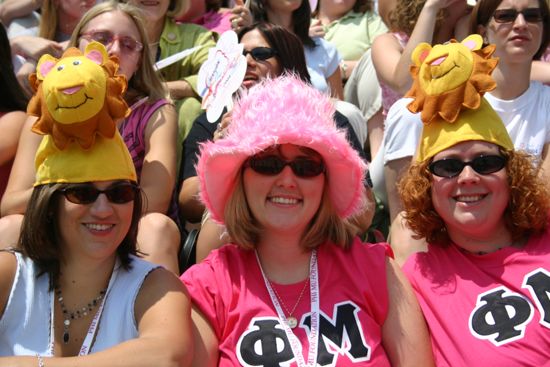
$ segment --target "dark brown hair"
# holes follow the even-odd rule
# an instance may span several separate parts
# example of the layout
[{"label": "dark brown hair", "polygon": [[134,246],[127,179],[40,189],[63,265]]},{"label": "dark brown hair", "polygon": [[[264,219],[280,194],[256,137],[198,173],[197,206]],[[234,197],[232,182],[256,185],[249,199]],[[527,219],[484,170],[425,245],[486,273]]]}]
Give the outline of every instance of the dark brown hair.
[{"label": "dark brown hair", "polygon": [[2,65],[2,71],[0,74],[0,111],[4,112],[21,111],[26,111],[28,99],[16,78],[13,67],[11,50],[5,27],[0,23],[0,65]]},{"label": "dark brown hair", "polygon": [[244,28],[239,32],[238,36],[239,42],[245,34],[253,30],[258,30],[268,43],[277,53],[275,57],[278,61],[281,67],[281,73],[287,72],[292,72],[305,82],[311,84],[310,75],[307,69],[303,45],[299,38],[295,34],[280,26],[264,22],[260,22]]},{"label": "dark brown hair", "polygon": [[[37,265],[40,270],[40,274],[47,273],[52,281],[59,277],[60,265],[63,256],[60,246],[61,238],[58,217],[62,195],[59,191],[71,184],[48,184],[34,187],[23,221],[18,247],[24,255],[32,259]],[[116,250],[123,267],[129,268],[131,260],[130,254],[137,255],[137,232],[142,210],[142,195],[137,195],[134,201],[131,224],[127,234]]]},{"label": "dark brown hair", "polygon": [[[314,41],[309,35],[309,30],[311,19],[311,8],[308,0],[303,0],[299,8],[292,13],[293,27],[294,27],[293,31],[300,39],[305,46],[314,47],[315,45]],[[250,3],[250,10],[254,20],[265,22],[269,22],[266,9],[268,0],[252,0]]]},{"label": "dark brown hair", "polygon": [[[478,26],[487,26],[493,15],[495,10],[496,10],[502,1],[503,0],[478,0],[475,7],[474,7],[470,16],[470,33],[479,33]],[[536,60],[540,59],[544,53],[550,41],[550,27],[549,7],[546,0],[538,0],[539,6],[541,10],[543,18],[542,22],[543,26],[542,38],[540,46],[537,52],[532,59]]]}]

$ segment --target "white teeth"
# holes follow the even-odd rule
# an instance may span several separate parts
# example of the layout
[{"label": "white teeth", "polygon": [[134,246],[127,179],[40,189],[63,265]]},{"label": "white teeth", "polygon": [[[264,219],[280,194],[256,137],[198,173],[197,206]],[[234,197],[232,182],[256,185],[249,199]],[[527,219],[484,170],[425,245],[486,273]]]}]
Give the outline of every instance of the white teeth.
[{"label": "white teeth", "polygon": [[270,201],[275,203],[288,205],[297,204],[299,200],[291,198],[276,197],[272,197],[271,199],[270,197]]},{"label": "white teeth", "polygon": [[456,201],[463,202],[475,202],[480,200],[484,197],[481,195],[468,195],[470,196],[462,195],[464,196],[459,196],[455,198]]},{"label": "white teeth", "polygon": [[104,224],[86,224],[86,227],[92,230],[103,231],[108,229],[112,227],[112,225]]}]

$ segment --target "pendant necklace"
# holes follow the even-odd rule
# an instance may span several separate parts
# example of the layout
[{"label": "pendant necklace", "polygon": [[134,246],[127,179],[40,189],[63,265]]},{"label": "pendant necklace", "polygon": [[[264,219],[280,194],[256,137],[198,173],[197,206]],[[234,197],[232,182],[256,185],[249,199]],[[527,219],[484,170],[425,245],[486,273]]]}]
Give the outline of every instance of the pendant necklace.
[{"label": "pendant necklace", "polygon": [[269,281],[274,292],[287,314],[286,320],[289,327],[293,329],[298,325],[297,318],[293,316],[295,311],[301,300],[310,281],[308,275],[308,279],[306,280],[297,300],[290,313],[285,303],[282,298],[278,293],[276,289],[270,281]]},{"label": "pendant necklace", "polygon": [[61,288],[60,290],[59,285],[55,285],[54,289],[56,297],[61,309],[63,318],[63,340],[64,344],[68,343],[70,339],[69,328],[73,320],[77,320],[84,317],[88,316],[100,303],[104,299],[107,289],[107,288],[102,289],[98,296],[97,296],[83,307],[79,307],[76,311],[69,311],[66,307],[62,293]]},{"label": "pendant necklace", "polygon": [[[312,367],[317,365],[317,358],[319,338],[320,310],[320,301],[319,282],[317,260],[317,251],[314,249],[311,254],[310,263],[309,281],[305,282],[309,284],[310,292],[310,311],[309,315],[311,319],[309,332],[307,336],[309,346],[306,360],[302,354],[302,347],[301,342],[291,329],[291,323],[283,311],[279,298],[263,270],[257,250],[255,251],[256,259],[268,293],[272,303],[275,309],[279,320],[290,346],[298,367]],[[295,317],[291,315],[288,317],[295,320],[294,322],[297,326],[297,321]],[[298,304],[303,294],[301,294],[297,303]],[[293,312],[297,306],[295,305]]]},{"label": "pendant necklace", "polygon": [[120,261],[117,256],[109,281],[107,288],[100,291],[99,295],[89,302],[86,306],[80,307],[74,312],[67,310],[61,290],[58,285],[54,285],[54,290],[51,294],[50,299],[50,356],[54,356],[54,337],[55,333],[54,328],[54,304],[56,300],[59,302],[63,319],[63,343],[67,344],[70,340],[69,328],[73,320],[82,318],[90,314],[97,306],[97,309],[86,334],[78,355],[83,356],[89,353],[94,342],[99,325],[102,313],[105,306],[106,300],[112,288],[116,281],[120,267]]}]

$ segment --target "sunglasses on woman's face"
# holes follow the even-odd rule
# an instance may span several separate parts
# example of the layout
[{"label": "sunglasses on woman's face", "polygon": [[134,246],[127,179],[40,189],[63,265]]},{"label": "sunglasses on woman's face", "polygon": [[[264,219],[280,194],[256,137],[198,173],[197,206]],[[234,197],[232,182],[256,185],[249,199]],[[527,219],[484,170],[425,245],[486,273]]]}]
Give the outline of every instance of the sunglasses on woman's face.
[{"label": "sunglasses on woman's face", "polygon": [[246,57],[247,54],[250,54],[255,61],[264,61],[275,56],[277,53],[274,49],[266,47],[256,47],[251,50],[244,50],[243,48],[243,55]]},{"label": "sunglasses on woman's face", "polygon": [[519,11],[510,7],[509,9],[498,9],[493,13],[493,17],[496,23],[511,23],[515,21],[517,17],[521,12],[526,22],[533,23],[542,22],[543,18],[542,12],[540,8],[527,8]]},{"label": "sunglasses on woman's face", "polygon": [[92,31],[82,34],[81,37],[89,41],[94,41],[98,42],[102,44],[107,48],[111,46],[116,41],[118,41],[120,49],[125,53],[135,53],[140,52],[143,48],[143,44],[140,42],[129,36],[119,36],[115,35],[110,31],[104,30],[106,31]]},{"label": "sunglasses on woman's face", "polygon": [[429,170],[433,175],[446,178],[452,178],[459,175],[466,166],[471,166],[473,170],[482,175],[490,174],[499,171],[505,167],[507,160],[505,157],[494,155],[487,155],[485,156],[480,156],[475,158],[471,161],[460,161],[462,160],[452,158],[439,160],[432,162],[429,166]]},{"label": "sunglasses on woman's face", "polygon": [[296,176],[302,178],[310,178],[318,176],[325,171],[324,162],[312,159],[300,157],[290,161],[283,160],[281,157],[272,155],[265,156],[253,157],[248,160],[247,165],[249,167],[254,171],[260,174],[271,176],[276,175],[282,172],[284,168],[288,165]]},{"label": "sunglasses on woman's face", "polygon": [[76,204],[90,204],[96,201],[100,194],[105,194],[109,202],[116,204],[124,204],[133,201],[139,193],[139,189],[137,185],[128,182],[118,183],[110,186],[104,190],[97,189],[93,184],[84,184],[72,185],[63,189],[59,190],[65,197],[69,201]]}]

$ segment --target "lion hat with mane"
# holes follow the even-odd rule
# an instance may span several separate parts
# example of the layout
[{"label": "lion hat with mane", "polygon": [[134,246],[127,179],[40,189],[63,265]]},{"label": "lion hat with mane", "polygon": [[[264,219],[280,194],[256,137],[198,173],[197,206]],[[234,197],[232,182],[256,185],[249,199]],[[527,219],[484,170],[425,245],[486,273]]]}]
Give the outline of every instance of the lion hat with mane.
[{"label": "lion hat with mane", "polygon": [[415,98],[407,107],[412,113],[419,113],[423,124],[422,134],[417,155],[419,161],[427,160],[436,154],[462,141],[471,140],[482,140],[497,144],[507,149],[513,149],[513,145],[501,119],[483,97],[484,93],[492,90],[497,86],[491,75],[499,60],[491,57],[495,50],[494,44],[483,47],[483,41],[480,35],[472,34],[460,42],[453,40],[447,43],[433,46],[426,43],[419,44],[412,53],[413,64],[410,70],[414,83],[405,96]]},{"label": "lion hat with mane", "polygon": [[78,142],[82,148],[89,149],[93,144],[97,133],[107,138],[112,138],[116,129],[116,122],[129,115],[130,109],[122,97],[127,87],[126,79],[123,75],[117,74],[118,64],[116,57],[109,57],[103,45],[96,42],[90,42],[83,53],[78,48],[69,48],[59,59],[47,54],[41,57],[37,66],[37,72],[29,77],[31,85],[36,92],[30,101],[27,110],[27,114],[39,117],[31,129],[37,133],[52,136],[54,142],[59,149],[64,149],[71,140]]},{"label": "lion hat with mane", "polygon": [[39,117],[31,129],[36,133],[44,135],[35,157],[36,178],[34,185],[57,183],[75,183],[116,180],[138,181],[131,156],[117,128],[117,122],[129,115],[130,110],[123,97],[127,85],[126,78],[122,75],[117,74],[118,62],[117,57],[109,57],[104,46],[96,42],[90,42],[83,53],[75,48],[68,49],[59,60],[49,54],[41,57],[37,66],[37,72],[30,77],[31,85],[35,88],[35,93],[28,106],[28,114]]}]

